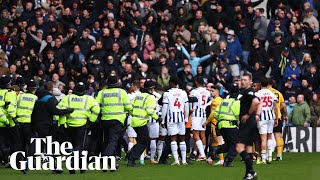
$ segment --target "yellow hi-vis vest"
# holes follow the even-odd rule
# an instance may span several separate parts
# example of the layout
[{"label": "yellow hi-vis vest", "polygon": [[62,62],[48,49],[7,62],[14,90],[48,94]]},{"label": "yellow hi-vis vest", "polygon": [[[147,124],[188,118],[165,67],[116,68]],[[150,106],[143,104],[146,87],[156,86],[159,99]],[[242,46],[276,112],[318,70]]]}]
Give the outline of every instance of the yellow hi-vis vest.
[{"label": "yellow hi-vis vest", "polygon": [[235,124],[237,120],[238,122],[240,111],[240,101],[233,98],[227,98],[229,99],[224,99],[220,104],[215,110],[214,113],[214,117],[217,119],[218,123],[218,129],[225,128],[233,128],[237,127]]},{"label": "yellow hi-vis vest", "polygon": [[17,102],[17,121],[20,123],[31,123],[31,117],[34,107],[35,103],[38,98],[34,94],[28,93],[21,93],[18,95]]},{"label": "yellow hi-vis vest", "polygon": [[101,120],[119,120],[123,125],[126,117],[126,112],[128,112],[132,110],[132,105],[129,99],[128,95],[126,91],[120,88],[106,88],[108,89],[104,89],[99,92],[96,98],[97,102],[100,104],[101,108],[101,113],[102,115]]},{"label": "yellow hi-vis vest", "polygon": [[136,96],[133,102],[133,109],[131,123],[131,127],[139,127],[143,126],[147,124],[149,120],[150,115],[153,119],[158,120],[158,116],[155,112],[156,106],[156,100],[154,96],[147,93],[141,93]]},{"label": "yellow hi-vis vest", "polygon": [[14,127],[15,125],[15,124],[12,119],[16,117],[16,110],[17,96],[15,91],[8,89],[0,89],[0,100],[6,102],[10,102],[10,103],[7,108],[3,108],[3,111],[9,121],[10,127]]},{"label": "yellow hi-vis vest", "polygon": [[100,107],[96,100],[91,96],[86,95],[80,96],[73,94],[72,95],[68,95],[65,97],[58,103],[57,108],[62,109],[69,108],[73,108],[74,112],[64,116],[67,118],[61,118],[62,121],[58,123],[61,124],[67,123],[67,126],[74,127],[78,127],[86,125],[88,119],[92,122],[95,122],[98,116],[100,111]]},{"label": "yellow hi-vis vest", "polygon": [[4,110],[5,106],[4,108],[5,103],[4,101],[0,101],[0,127],[7,127],[5,126],[9,125],[9,121],[4,113]]}]

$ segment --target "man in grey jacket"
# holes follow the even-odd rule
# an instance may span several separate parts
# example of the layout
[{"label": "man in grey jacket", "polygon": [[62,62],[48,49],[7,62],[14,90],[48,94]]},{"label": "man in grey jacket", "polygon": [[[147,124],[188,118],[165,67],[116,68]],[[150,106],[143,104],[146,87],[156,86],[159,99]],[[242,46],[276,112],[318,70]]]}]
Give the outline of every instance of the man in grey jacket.
[{"label": "man in grey jacket", "polygon": [[266,40],[267,34],[267,29],[268,25],[267,18],[263,15],[264,11],[262,8],[259,8],[255,10],[255,17],[254,24],[253,28],[255,33],[254,37],[258,38],[261,42],[261,46],[262,44],[263,48]]}]

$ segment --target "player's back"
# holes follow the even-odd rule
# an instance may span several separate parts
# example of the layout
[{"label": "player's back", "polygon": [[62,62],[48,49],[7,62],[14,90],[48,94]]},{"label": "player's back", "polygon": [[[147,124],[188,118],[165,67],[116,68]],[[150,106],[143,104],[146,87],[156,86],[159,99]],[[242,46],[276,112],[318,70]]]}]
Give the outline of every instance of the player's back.
[{"label": "player's back", "polygon": [[173,122],[174,123],[179,122],[183,122],[184,120],[184,113],[185,103],[189,102],[188,101],[188,98],[186,92],[180,89],[176,88],[173,88],[164,93],[163,103],[167,103],[168,105],[168,115],[169,122]]},{"label": "player's back", "polygon": [[205,112],[207,105],[208,99],[210,96],[210,92],[204,88],[202,86],[191,91],[190,95],[196,97],[198,99],[198,103],[197,103],[196,107],[192,107],[196,110],[193,112],[193,116],[196,117],[205,117]]},{"label": "player's back", "polygon": [[268,89],[260,89],[256,94],[257,97],[259,97],[263,104],[262,107],[261,115],[261,120],[274,120],[274,115],[273,108],[276,104],[277,102],[277,98],[275,94],[270,90]]}]

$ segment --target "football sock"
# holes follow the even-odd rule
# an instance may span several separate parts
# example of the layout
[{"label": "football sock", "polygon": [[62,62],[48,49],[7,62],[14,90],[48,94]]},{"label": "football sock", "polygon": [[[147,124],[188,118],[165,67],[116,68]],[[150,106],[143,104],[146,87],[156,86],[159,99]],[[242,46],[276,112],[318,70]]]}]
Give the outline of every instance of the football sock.
[{"label": "football sock", "polygon": [[151,160],[155,160],[154,159],[156,152],[156,147],[157,149],[156,144],[156,140],[151,140],[150,147],[151,156],[150,157]]},{"label": "football sock", "polygon": [[171,144],[171,148],[172,154],[174,158],[175,162],[179,162],[178,154],[177,150],[178,150],[177,142],[176,141],[172,141]]},{"label": "football sock", "polygon": [[128,151],[131,150],[134,145],[134,143],[133,142],[129,142],[128,145]]},{"label": "football sock", "polygon": [[267,157],[266,150],[262,150],[261,152],[261,156],[262,160],[266,160]]},{"label": "football sock", "polygon": [[202,142],[203,141],[199,140],[195,142],[197,143],[196,144],[197,146],[201,157],[205,157],[205,155]]},{"label": "football sock", "polygon": [[242,151],[240,154],[240,155],[242,158],[246,166],[246,174],[247,174],[253,171],[253,167],[252,166],[253,162],[252,161],[252,157],[250,157],[250,153],[249,155],[246,151]]},{"label": "football sock", "polygon": [[273,148],[273,144],[271,139],[269,139],[268,141],[267,139],[268,153],[268,157],[272,157]]},{"label": "football sock", "polygon": [[281,157],[282,155],[282,154],[284,143],[282,138],[276,138],[276,145],[277,153],[277,157]]},{"label": "football sock", "polygon": [[187,150],[185,141],[183,141],[179,143],[179,147],[181,152],[182,163],[186,163],[186,148]]},{"label": "football sock", "polygon": [[159,160],[162,154],[164,142],[166,141],[159,140],[158,143],[157,150],[158,156],[158,160]]}]

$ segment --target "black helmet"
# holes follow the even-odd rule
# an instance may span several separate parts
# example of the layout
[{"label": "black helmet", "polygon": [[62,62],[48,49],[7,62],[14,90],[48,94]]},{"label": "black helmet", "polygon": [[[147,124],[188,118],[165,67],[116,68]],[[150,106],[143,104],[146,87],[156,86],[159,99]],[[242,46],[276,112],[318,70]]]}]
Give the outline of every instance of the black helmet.
[{"label": "black helmet", "polygon": [[18,76],[16,80],[16,85],[20,86],[24,86],[25,85],[25,81],[24,77],[20,76]]},{"label": "black helmet", "polygon": [[36,89],[37,87],[37,85],[35,81],[33,80],[29,80],[31,81],[27,82],[27,88],[30,89]]},{"label": "black helmet", "polygon": [[230,88],[229,90],[229,94],[233,96],[237,96],[238,95],[240,91],[238,85],[237,84],[233,84]]},{"label": "black helmet", "polygon": [[77,83],[74,89],[74,93],[78,95],[84,95],[86,90],[85,84],[82,82],[78,82],[80,83]]},{"label": "black helmet", "polygon": [[153,81],[148,79],[149,80],[145,81],[144,85],[144,89],[151,89],[156,87],[155,81],[154,83]]},{"label": "black helmet", "polygon": [[107,86],[110,87],[117,87],[119,79],[118,78],[115,74],[110,74],[107,79]]},{"label": "black helmet", "polygon": [[12,81],[10,76],[6,75],[2,75],[2,77],[0,79],[0,85],[1,87],[5,87],[9,85],[9,83],[10,85]]}]

